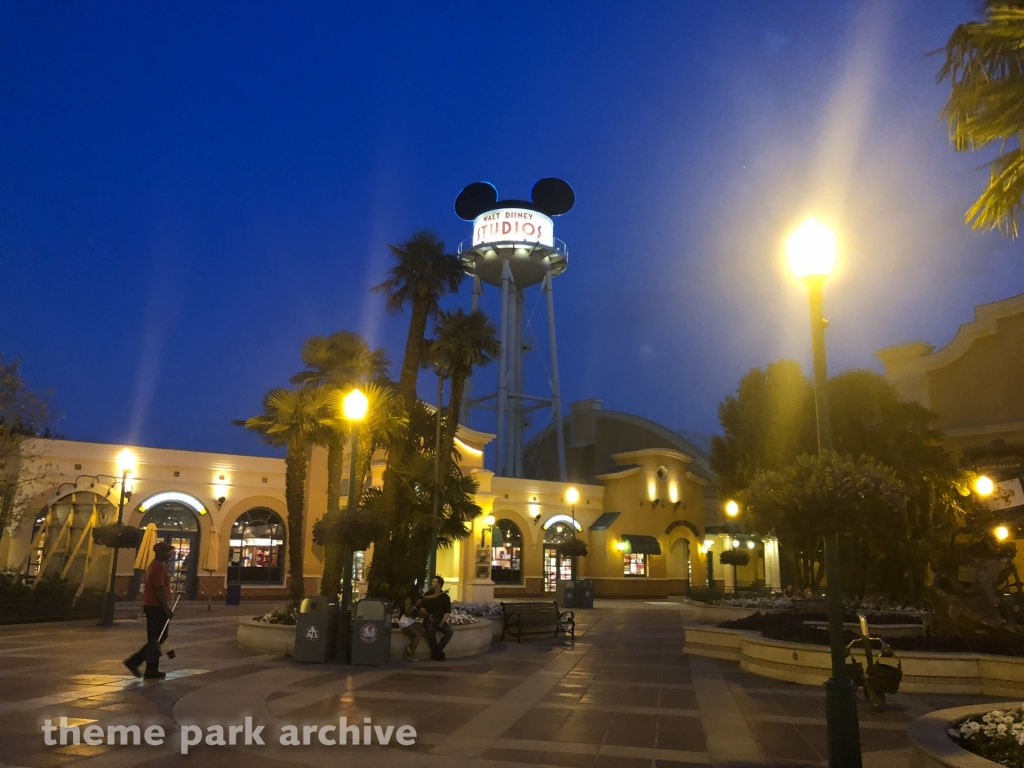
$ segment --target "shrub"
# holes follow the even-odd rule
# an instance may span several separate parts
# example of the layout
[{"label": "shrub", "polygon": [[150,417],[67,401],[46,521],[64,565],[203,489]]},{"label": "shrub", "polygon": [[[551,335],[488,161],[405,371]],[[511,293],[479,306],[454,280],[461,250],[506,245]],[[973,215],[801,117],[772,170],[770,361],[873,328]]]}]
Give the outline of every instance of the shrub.
[{"label": "shrub", "polygon": [[294,625],[297,623],[296,614],[297,612],[295,604],[290,604],[278,609],[272,610],[260,616],[253,617],[255,621],[271,624],[288,625]]}]

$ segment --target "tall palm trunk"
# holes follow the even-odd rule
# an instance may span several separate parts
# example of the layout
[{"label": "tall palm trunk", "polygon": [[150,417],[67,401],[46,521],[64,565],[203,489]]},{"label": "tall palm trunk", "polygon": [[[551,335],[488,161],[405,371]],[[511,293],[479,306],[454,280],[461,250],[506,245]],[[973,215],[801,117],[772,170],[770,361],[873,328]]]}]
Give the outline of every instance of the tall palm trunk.
[{"label": "tall palm trunk", "polygon": [[303,566],[304,556],[304,494],[308,463],[306,446],[300,443],[290,442],[287,449],[286,460],[286,482],[285,492],[288,515],[288,544],[289,586],[293,604],[298,605],[304,597],[304,570]]},{"label": "tall palm trunk", "polygon": [[[328,440],[327,474],[327,514],[336,513],[340,508],[340,494],[344,444],[340,436],[334,435]],[[320,587],[321,595],[332,596],[337,594],[337,587],[342,575],[342,543],[330,537],[325,544],[324,564]]]},{"label": "tall palm trunk", "polygon": [[445,421],[441,444],[439,477],[447,479],[452,457],[452,453],[459,423],[459,417],[466,384],[470,374],[469,370],[457,369],[453,373],[451,380],[451,387],[448,406],[445,412]]}]

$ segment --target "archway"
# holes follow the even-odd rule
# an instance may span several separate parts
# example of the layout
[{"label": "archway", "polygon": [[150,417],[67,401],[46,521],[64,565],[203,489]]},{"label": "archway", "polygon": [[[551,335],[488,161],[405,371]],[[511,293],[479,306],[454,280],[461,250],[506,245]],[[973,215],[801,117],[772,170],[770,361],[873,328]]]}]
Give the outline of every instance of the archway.
[{"label": "archway", "polygon": [[507,519],[497,520],[492,530],[491,577],[495,584],[506,585],[522,585],[524,569],[522,559],[523,536],[519,527],[512,521]]},{"label": "archway", "polygon": [[573,558],[560,553],[559,546],[568,542],[575,538],[571,522],[557,522],[548,526],[545,531],[543,545],[543,591],[551,593],[557,591],[559,581],[571,581],[573,577]]},{"label": "archway", "polygon": [[256,507],[241,514],[232,525],[229,544],[228,582],[235,583],[283,584],[285,555],[285,526],[280,516],[274,511],[264,507]]},{"label": "archway", "polygon": [[174,552],[167,565],[171,578],[171,589],[174,594],[182,594],[184,598],[190,600],[195,599],[198,585],[199,535],[199,523],[192,506],[179,501],[161,501],[152,506],[144,505],[146,510],[139,526],[144,529],[151,523],[156,525],[158,541],[163,541],[174,547]]}]

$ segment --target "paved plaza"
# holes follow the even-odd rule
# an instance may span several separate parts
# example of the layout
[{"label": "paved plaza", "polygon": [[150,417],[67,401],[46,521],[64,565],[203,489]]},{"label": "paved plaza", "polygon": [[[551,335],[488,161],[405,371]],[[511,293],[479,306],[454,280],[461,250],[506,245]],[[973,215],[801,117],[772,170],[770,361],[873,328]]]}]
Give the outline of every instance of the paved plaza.
[{"label": "paved plaza", "polygon": [[[9,627],[0,630],[0,766],[102,768],[202,766],[261,768],[286,765],[449,766],[551,765],[555,766],[647,768],[675,766],[821,765],[825,755],[824,698],[820,688],[769,681],[740,671],[736,663],[687,656],[681,648],[686,609],[676,603],[600,602],[597,609],[579,612],[575,647],[549,639],[497,643],[483,656],[445,662],[395,662],[384,668],[350,668],[303,664],[239,649],[233,639],[238,616],[191,607],[171,628],[177,658],[164,664],[169,678],[158,683],[128,677],[120,661],[144,641],[144,623],[125,617],[111,630],[86,624]],[[866,766],[907,765],[906,725],[911,719],[934,709],[985,701],[984,697],[896,695],[890,713],[860,712]],[[277,744],[282,725],[336,725],[341,716],[350,724],[411,725],[418,731],[414,746],[324,746],[317,743],[290,747]],[[162,725],[169,736],[162,746],[45,746],[41,726],[62,716],[77,725]],[[180,755],[179,726],[239,725],[247,715],[264,728],[265,746],[197,746]]]}]

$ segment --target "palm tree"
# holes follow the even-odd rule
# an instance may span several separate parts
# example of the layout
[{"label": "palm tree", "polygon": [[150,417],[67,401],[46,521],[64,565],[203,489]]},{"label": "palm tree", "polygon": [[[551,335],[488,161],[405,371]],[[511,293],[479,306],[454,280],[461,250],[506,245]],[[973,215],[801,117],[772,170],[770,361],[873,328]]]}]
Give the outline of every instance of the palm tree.
[{"label": "palm tree", "polygon": [[[457,255],[445,254],[445,244],[433,233],[425,230],[414,233],[411,239],[397,246],[388,245],[396,263],[389,271],[388,279],[373,288],[375,292],[386,294],[386,309],[393,314],[400,312],[408,305],[411,312],[404,357],[398,385],[398,392],[408,409],[415,399],[417,378],[427,347],[425,335],[428,320],[440,314],[439,303],[442,296],[457,292],[466,274]],[[403,457],[396,457],[397,464]]]},{"label": "palm tree", "polygon": [[288,552],[290,588],[293,603],[297,606],[304,596],[303,558],[304,536],[304,498],[308,459],[307,450],[313,435],[320,425],[320,418],[328,393],[322,388],[292,390],[276,387],[268,392],[263,399],[263,413],[245,420],[233,422],[260,434],[269,444],[286,448],[286,481],[285,492],[288,515]]},{"label": "palm tree", "polygon": [[1024,192],[1024,149],[1020,138],[1024,130],[1024,4],[1019,0],[988,1],[984,20],[962,24],[955,29],[946,46],[946,60],[938,75],[939,83],[949,77],[952,91],[942,113],[948,122],[950,139],[956,151],[969,151],[983,148],[994,142],[1000,146],[1000,155],[989,163],[990,177],[987,187],[965,215],[965,220],[975,229],[997,229],[1014,239],[1018,233],[1018,217]]},{"label": "palm tree", "polygon": [[[410,321],[397,393],[407,414],[411,415],[416,403],[416,386],[419,371],[427,350],[425,335],[428,320],[439,313],[439,303],[442,296],[456,292],[466,276],[458,256],[445,253],[445,244],[433,233],[425,230],[414,233],[411,239],[397,246],[388,246],[395,260],[386,280],[372,290],[386,295],[386,308],[391,313],[398,313],[408,305],[410,309]],[[397,533],[401,528],[396,502],[398,491],[395,470],[402,466],[408,453],[410,437],[393,438],[388,445],[388,460],[380,506],[391,519],[391,526]],[[392,553],[386,551],[396,539],[392,534],[387,540],[378,542],[371,568],[371,581],[374,569],[382,568],[382,563],[391,559]]]},{"label": "palm tree", "polygon": [[497,337],[497,331],[485,314],[479,310],[466,313],[460,309],[453,312],[442,312],[435,328],[436,339],[431,346],[431,353],[442,374],[451,381],[449,401],[444,416],[444,429],[442,437],[440,477],[447,477],[448,464],[451,460],[466,384],[474,368],[481,367],[493,361],[501,352],[501,345]]},{"label": "palm tree", "polygon": [[[359,489],[363,487],[371,466],[374,451],[405,435],[408,419],[398,397],[390,386],[374,383],[361,387],[368,400],[367,417],[361,429],[358,444],[349,447],[356,452],[357,465],[354,477],[350,478],[350,484]],[[329,507],[324,519],[323,532],[316,537],[325,547],[324,567],[321,582],[321,595],[337,595],[344,572],[344,547],[362,548],[367,545],[349,540],[357,510],[340,511],[336,499],[335,507]],[[348,423],[340,417],[342,400],[347,391],[341,389],[334,389],[327,399],[321,421],[334,431],[348,429]]]}]

